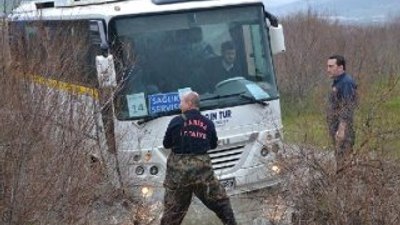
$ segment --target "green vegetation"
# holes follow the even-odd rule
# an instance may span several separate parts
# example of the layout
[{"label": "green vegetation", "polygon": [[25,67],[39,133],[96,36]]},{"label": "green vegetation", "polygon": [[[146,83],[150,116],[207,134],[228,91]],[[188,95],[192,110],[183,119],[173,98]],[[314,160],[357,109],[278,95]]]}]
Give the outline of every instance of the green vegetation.
[{"label": "green vegetation", "polygon": [[285,102],[284,97],[282,100],[283,126],[284,124],[284,137],[286,142],[293,143],[302,143],[325,148],[329,145],[328,135],[326,131],[326,127],[325,118],[324,112],[319,110],[314,107],[311,109],[306,110],[302,112],[297,109],[302,108],[306,108],[303,106],[299,106],[299,104],[292,104]]}]

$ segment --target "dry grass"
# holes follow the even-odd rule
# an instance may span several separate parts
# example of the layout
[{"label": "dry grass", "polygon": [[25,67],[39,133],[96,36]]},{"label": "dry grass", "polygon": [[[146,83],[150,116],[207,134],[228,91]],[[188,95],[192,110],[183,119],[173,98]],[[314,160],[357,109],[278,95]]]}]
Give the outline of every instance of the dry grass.
[{"label": "dry grass", "polygon": [[[20,79],[38,73],[50,76],[56,73],[59,78],[67,81],[72,77],[82,73],[81,55],[91,57],[84,52],[88,49],[65,45],[72,40],[64,40],[60,43],[47,43],[43,51],[38,51],[35,45],[29,55],[19,53],[10,61],[6,47],[1,46],[0,73],[0,210],[3,224],[111,224],[105,217],[124,214],[124,224],[133,224],[130,214],[134,208],[131,201],[127,201],[124,195],[111,185],[113,178],[105,159],[112,157],[112,153],[102,151],[100,138],[93,130],[97,127],[99,109],[82,104],[83,98],[72,94],[64,95],[39,86],[33,86],[31,80]],[[399,162],[387,157],[387,152],[382,143],[391,138],[400,136],[396,126],[389,133],[381,132],[385,127],[377,117],[369,104],[374,101],[363,96],[369,96],[371,85],[378,81],[389,83],[399,77],[400,24],[396,23],[378,27],[353,27],[329,23],[310,13],[284,19],[288,52],[276,59],[280,85],[284,101],[297,103],[291,108],[294,116],[312,111],[318,113],[325,103],[321,97],[327,84],[324,74],[326,57],[334,53],[344,54],[349,60],[348,70],[354,74],[359,83],[363,108],[373,116],[363,118],[361,123],[371,119],[371,134],[363,130],[365,145],[359,144],[354,160],[355,164],[340,174],[333,173],[332,157],[327,154],[324,161],[319,150],[309,146],[302,151],[298,148],[297,153],[282,158],[281,164],[291,176],[285,186],[287,200],[293,203],[296,214],[295,224],[341,224],[399,224]],[[383,86],[383,92],[375,94],[377,98],[390,90],[390,86]],[[0,44],[4,45],[5,33],[2,32]],[[397,110],[396,103],[389,105]],[[77,122],[75,115],[80,115]],[[38,43],[46,43],[44,39]]]},{"label": "dry grass", "polygon": [[[3,224],[87,224],[94,202],[115,201],[111,198],[118,199],[118,192],[114,192],[107,166],[100,157],[108,157],[107,153],[101,151],[101,140],[96,132],[98,113],[94,105],[87,104],[89,96],[73,93],[68,90],[59,90],[48,88],[44,85],[35,83],[32,79],[32,75],[41,74],[45,76],[53,76],[56,68],[61,69],[57,74],[59,79],[67,81],[73,80],[73,76],[80,76],[82,72],[82,57],[86,57],[85,50],[87,45],[80,40],[62,40],[48,48],[44,48],[45,52],[27,48],[27,52],[13,52],[13,61],[2,61],[3,74],[0,79],[1,87],[0,123],[1,177],[1,190],[0,209]],[[64,54],[71,42],[76,43],[77,49],[69,54]],[[46,43],[46,39],[39,36],[36,43]],[[60,56],[51,57],[42,53]],[[17,46],[13,50],[23,50]]]},{"label": "dry grass", "polygon": [[328,153],[324,153],[317,149],[313,149],[309,147],[297,148],[290,154],[282,158],[282,162],[289,177],[284,184],[283,189],[288,192],[286,200],[294,205],[294,213],[293,224],[298,225],[368,225],[379,224],[392,225],[399,224],[400,220],[400,208],[398,203],[400,199],[399,181],[400,175],[399,171],[400,167],[399,160],[394,160],[378,154],[361,153],[353,155],[352,162],[342,171],[336,174],[336,169],[334,163],[333,155]]}]

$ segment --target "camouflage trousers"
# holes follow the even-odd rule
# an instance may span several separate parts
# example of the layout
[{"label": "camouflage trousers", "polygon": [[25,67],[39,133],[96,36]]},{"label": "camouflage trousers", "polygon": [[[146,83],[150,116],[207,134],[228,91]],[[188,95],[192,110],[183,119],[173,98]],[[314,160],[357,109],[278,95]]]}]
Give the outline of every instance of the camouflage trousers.
[{"label": "camouflage trousers", "polygon": [[192,196],[194,194],[200,199],[202,203],[216,214],[225,225],[236,225],[236,223],[230,201],[225,190],[221,185],[213,172],[210,159],[208,155],[180,155],[171,153],[168,158],[166,176],[164,183],[165,190],[164,203],[164,212],[161,221],[161,225],[180,225],[187,212],[191,202]]}]

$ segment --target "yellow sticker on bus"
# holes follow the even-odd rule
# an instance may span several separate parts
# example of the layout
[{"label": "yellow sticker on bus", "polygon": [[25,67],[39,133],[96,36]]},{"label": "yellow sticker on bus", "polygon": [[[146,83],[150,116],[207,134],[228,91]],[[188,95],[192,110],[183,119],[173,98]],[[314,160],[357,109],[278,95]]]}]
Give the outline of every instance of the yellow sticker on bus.
[{"label": "yellow sticker on bus", "polygon": [[99,97],[98,90],[94,88],[87,87],[75,84],[65,82],[58,80],[50,79],[40,76],[37,75],[32,77],[34,82],[38,84],[44,85],[48,87],[57,89],[59,90],[68,92],[80,95],[85,95],[93,97],[94,99],[98,99]]}]

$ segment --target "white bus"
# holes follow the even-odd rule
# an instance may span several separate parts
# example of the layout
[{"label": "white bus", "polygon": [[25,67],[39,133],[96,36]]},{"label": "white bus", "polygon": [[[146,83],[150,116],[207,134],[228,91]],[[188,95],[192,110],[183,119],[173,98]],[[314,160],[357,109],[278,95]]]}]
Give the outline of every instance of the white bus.
[{"label": "white bus", "polygon": [[[166,160],[170,150],[163,148],[162,143],[165,130],[170,120],[179,113],[179,95],[188,90],[198,91],[201,98],[201,112],[215,123],[219,139],[218,149],[209,151],[215,173],[231,195],[260,189],[277,184],[279,180],[279,168],[276,164],[276,156],[282,148],[282,126],[279,97],[272,55],[285,51],[282,27],[277,23],[276,18],[266,11],[265,6],[261,0],[130,0],[122,1],[110,0],[41,0],[22,3],[9,17],[10,42],[11,52],[23,52],[26,57],[14,56],[14,61],[32,60],[29,56],[47,45],[47,49],[40,58],[55,60],[61,53],[50,53],[56,40],[69,44],[62,54],[69,60],[79,60],[80,74],[65,73],[62,77],[55,68],[47,69],[44,76],[39,62],[34,82],[75,95],[84,95],[88,104],[95,102],[102,120],[95,129],[101,131],[97,138],[104,138],[104,151],[113,152],[118,156],[119,184],[143,201],[144,206],[162,202]],[[221,58],[221,45],[226,42],[233,43],[235,50],[235,62],[240,69],[221,80],[214,82],[220,74],[208,62]],[[87,49],[78,54],[72,54],[77,39],[87,41]]]}]

